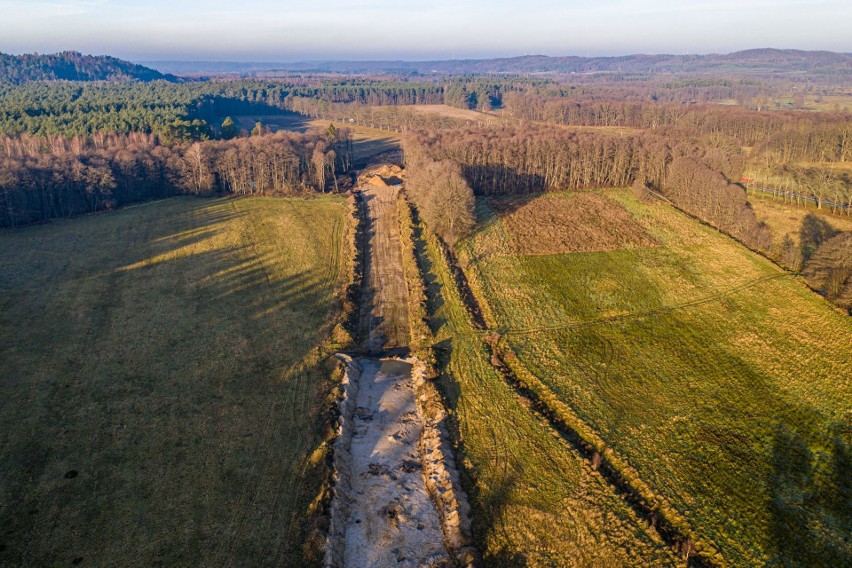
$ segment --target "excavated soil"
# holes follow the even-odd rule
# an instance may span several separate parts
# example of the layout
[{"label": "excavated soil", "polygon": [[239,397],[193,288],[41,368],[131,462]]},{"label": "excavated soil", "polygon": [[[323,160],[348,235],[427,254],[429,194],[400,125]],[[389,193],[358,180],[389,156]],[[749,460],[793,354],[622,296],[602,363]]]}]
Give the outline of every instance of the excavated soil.
[{"label": "excavated soil", "polygon": [[415,567],[469,565],[476,554],[470,547],[469,508],[459,482],[446,430],[443,426],[444,412],[438,396],[430,396],[423,379],[424,365],[413,357],[407,358],[409,334],[407,289],[403,267],[397,204],[399,189],[376,184],[366,187],[361,194],[367,213],[364,280],[360,333],[369,356],[354,359],[340,355],[346,366],[340,409],[339,429],[334,448],[334,486],[325,567]]},{"label": "excavated soil", "polygon": [[366,204],[370,237],[365,257],[367,264],[364,292],[362,298],[361,337],[366,338],[368,353],[380,354],[388,350],[403,348],[408,345],[409,337],[407,288],[403,271],[401,242],[397,213],[398,188],[371,186],[362,192],[362,198]]},{"label": "excavated soil", "polygon": [[413,567],[446,565],[449,560],[439,517],[424,482],[422,459],[419,444],[424,425],[423,418],[418,410],[410,362],[390,359],[360,359],[361,374],[354,412],[351,452],[350,505],[345,541],[344,566],[382,567],[387,566]]}]

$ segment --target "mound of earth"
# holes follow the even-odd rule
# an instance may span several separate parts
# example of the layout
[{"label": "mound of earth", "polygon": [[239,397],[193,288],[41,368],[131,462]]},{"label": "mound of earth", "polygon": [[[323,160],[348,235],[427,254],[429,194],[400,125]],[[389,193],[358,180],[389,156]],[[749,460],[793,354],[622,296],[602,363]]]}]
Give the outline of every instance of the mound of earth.
[{"label": "mound of earth", "polygon": [[488,203],[500,219],[509,235],[513,253],[525,255],[606,251],[627,248],[654,246],[658,242],[617,202],[600,195],[591,193],[574,193],[570,194],[547,194],[539,197],[491,198]]},{"label": "mound of earth", "polygon": [[384,164],[367,168],[359,178],[359,183],[379,187],[387,187],[396,186],[402,184],[404,180],[404,171],[400,166],[393,164]]}]

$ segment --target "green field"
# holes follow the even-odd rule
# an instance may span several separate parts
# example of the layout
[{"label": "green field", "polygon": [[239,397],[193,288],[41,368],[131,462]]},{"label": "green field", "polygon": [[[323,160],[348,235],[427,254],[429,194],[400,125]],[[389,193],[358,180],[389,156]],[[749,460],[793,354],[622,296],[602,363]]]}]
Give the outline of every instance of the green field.
[{"label": "green field", "polygon": [[[695,533],[721,553],[725,563],[738,566],[771,564],[840,566],[852,560],[852,511],[849,499],[852,390],[852,322],[794,278],[732,240],[664,205],[639,205],[626,190],[603,191],[615,209],[622,205],[659,244],[598,252],[538,255],[513,255],[505,227],[486,199],[478,200],[479,232],[461,244],[461,259],[492,327],[503,332],[501,344],[514,365],[533,374],[637,472],[643,481],[681,513]],[[472,370],[458,369],[459,381],[466,381]]]},{"label": "green field", "polygon": [[458,460],[466,472],[466,489],[472,506],[475,538],[487,566],[677,566],[677,557],[576,450],[556,434],[543,418],[535,414],[492,366],[484,342],[471,323],[449,269],[433,237],[426,235],[418,239],[418,256],[427,286],[429,322],[434,337],[441,375],[440,383],[460,441]]},{"label": "green field", "polygon": [[46,225],[0,232],[0,449],[0,565],[276,566],[304,564],[303,544],[309,537],[312,508],[324,477],[326,399],[334,384],[324,360],[341,310],[340,293],[349,277],[350,216],[344,199],[210,199],[176,198]]}]

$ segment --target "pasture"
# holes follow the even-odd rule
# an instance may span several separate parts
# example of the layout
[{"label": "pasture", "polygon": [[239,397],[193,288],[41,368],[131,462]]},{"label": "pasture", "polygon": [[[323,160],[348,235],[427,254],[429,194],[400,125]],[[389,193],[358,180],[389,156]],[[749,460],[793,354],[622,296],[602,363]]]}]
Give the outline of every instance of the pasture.
[{"label": "pasture", "polygon": [[[783,561],[801,565],[840,565],[849,562],[852,547],[847,539],[852,523],[847,501],[852,397],[852,322],[796,279],[734,241],[664,205],[640,205],[627,190],[605,190],[596,194],[609,202],[610,215],[592,216],[564,226],[556,242],[623,230],[625,212],[653,239],[652,243],[631,239],[608,250],[547,254],[517,254],[517,242],[527,234],[545,234],[554,227],[513,229],[501,200],[477,200],[478,232],[461,244],[460,260],[491,328],[502,335],[501,345],[514,365],[537,377],[560,403],[564,404],[687,520],[693,531],[715,548],[730,565],[764,565]],[[583,194],[561,194],[565,207],[582,206]],[[583,250],[581,242],[566,250]]]},{"label": "pasture", "polygon": [[327,399],[334,386],[327,358],[339,336],[342,291],[348,283],[351,233],[349,209],[343,199],[219,199],[175,198],[49,224],[0,232],[0,449],[0,565],[145,565],[274,566],[306,564],[303,543],[309,538],[325,473]]},{"label": "pasture", "polygon": [[476,542],[487,566],[623,566],[634,565],[677,566],[677,556],[575,449],[550,428],[547,421],[518,396],[491,364],[487,347],[468,315],[452,274],[435,238],[420,225],[415,232],[415,248],[427,290],[428,323],[433,336],[440,374],[439,383],[452,418],[455,437],[459,442],[456,459],[463,468],[468,496],[473,512],[473,526]]}]

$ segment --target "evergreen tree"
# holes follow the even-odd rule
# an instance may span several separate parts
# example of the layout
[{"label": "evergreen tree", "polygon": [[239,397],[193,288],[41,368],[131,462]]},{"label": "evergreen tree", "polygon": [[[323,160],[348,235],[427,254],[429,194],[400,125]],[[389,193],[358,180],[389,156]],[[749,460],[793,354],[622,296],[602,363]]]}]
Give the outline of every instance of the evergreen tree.
[{"label": "evergreen tree", "polygon": [[227,116],[222,123],[220,128],[221,138],[227,140],[231,139],[237,136],[238,132],[237,128],[233,120],[230,116]]}]

